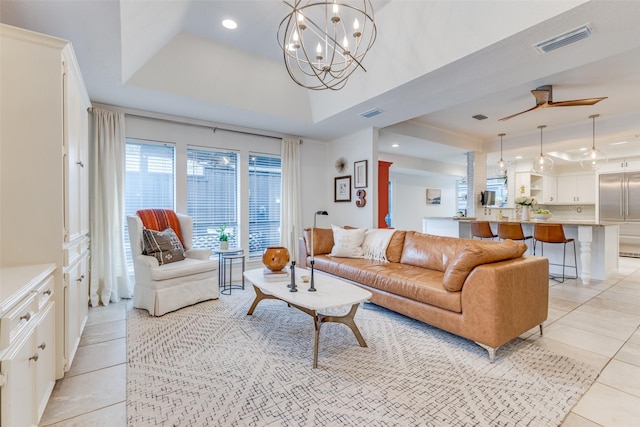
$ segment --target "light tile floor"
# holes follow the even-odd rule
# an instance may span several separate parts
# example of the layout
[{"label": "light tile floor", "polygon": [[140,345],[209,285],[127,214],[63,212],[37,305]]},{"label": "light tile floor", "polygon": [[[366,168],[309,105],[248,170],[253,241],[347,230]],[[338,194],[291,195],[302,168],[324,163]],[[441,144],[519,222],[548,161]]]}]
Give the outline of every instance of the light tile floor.
[{"label": "light tile floor", "polygon": [[[618,274],[605,281],[594,281],[585,287],[576,280],[569,280],[562,284],[550,281],[550,310],[543,337],[534,328],[522,337],[553,351],[593,365],[603,370],[597,380],[573,409],[561,427],[624,426],[639,426],[640,419],[640,259],[620,258]],[[117,427],[126,425],[126,313],[132,306],[130,299],[119,303],[90,309],[89,319],[71,369],[56,385],[39,426],[89,427],[102,426]]]}]

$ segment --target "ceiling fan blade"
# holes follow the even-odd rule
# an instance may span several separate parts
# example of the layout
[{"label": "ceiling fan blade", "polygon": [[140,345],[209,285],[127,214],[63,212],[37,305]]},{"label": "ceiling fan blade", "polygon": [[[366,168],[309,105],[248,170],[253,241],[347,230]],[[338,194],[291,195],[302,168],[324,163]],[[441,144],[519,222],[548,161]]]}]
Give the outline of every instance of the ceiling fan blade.
[{"label": "ceiling fan blade", "polygon": [[533,107],[524,111],[518,113],[499,119],[499,121],[504,121],[508,120],[512,118],[528,112],[534,110],[547,106],[547,104],[541,104]]},{"label": "ceiling fan blade", "polygon": [[584,106],[593,105],[609,97],[601,97],[599,98],[589,98],[585,99],[573,100],[554,102],[549,102],[549,106],[555,107],[570,106]]}]

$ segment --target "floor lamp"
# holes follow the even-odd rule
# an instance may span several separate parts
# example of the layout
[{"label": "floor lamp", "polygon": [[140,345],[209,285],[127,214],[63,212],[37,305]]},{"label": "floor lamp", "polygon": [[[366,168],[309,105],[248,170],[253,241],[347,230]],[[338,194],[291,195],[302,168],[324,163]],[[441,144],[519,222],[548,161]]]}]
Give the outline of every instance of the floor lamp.
[{"label": "floor lamp", "polygon": [[314,265],[315,261],[314,256],[315,255],[314,240],[317,216],[321,215],[324,216],[329,216],[327,211],[320,210],[315,212],[314,217],[314,222],[313,227],[311,231],[311,258],[310,262],[311,268],[310,287],[308,291],[312,292],[316,291],[314,284]]}]

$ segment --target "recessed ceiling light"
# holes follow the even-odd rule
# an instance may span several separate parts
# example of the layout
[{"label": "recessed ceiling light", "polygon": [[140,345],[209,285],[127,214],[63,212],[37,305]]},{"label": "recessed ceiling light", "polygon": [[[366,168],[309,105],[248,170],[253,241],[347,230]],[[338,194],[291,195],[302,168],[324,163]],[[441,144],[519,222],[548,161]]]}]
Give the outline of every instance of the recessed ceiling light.
[{"label": "recessed ceiling light", "polygon": [[579,147],[579,151],[586,151],[589,149],[585,147],[581,147],[580,149]]},{"label": "recessed ceiling light", "polygon": [[618,141],[620,142],[616,142],[609,144],[612,145],[620,145],[628,143],[628,141]]},{"label": "recessed ceiling light", "polygon": [[399,144],[397,143],[395,143],[390,146],[393,148],[398,148],[399,146]]},{"label": "recessed ceiling light", "polygon": [[222,22],[222,24],[225,28],[230,29],[235,29],[237,28],[237,24],[234,20],[230,19],[224,19]]},{"label": "recessed ceiling light", "polygon": [[516,156],[515,159],[521,159],[524,157],[522,156]]}]

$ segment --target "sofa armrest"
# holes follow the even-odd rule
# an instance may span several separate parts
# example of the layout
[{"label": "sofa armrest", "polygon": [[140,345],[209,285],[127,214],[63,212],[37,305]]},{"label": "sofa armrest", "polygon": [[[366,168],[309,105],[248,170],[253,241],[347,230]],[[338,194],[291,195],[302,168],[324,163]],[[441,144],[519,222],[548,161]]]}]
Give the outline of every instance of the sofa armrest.
[{"label": "sofa armrest", "polygon": [[298,242],[298,256],[297,267],[307,268],[307,259],[309,255],[307,252],[307,249],[304,237],[299,237]]},{"label": "sofa armrest", "polygon": [[202,248],[194,248],[187,250],[185,253],[185,257],[194,259],[205,260],[209,259],[211,256],[211,251],[210,249]]},{"label": "sofa armrest", "polygon": [[159,261],[154,256],[144,255],[139,255],[135,257],[134,261],[136,265],[146,268],[154,268],[159,266]]},{"label": "sofa armrest", "polygon": [[527,256],[516,259],[481,265],[473,269],[467,278],[461,292],[462,313],[469,328],[466,336],[475,341],[496,348],[536,326],[541,324],[547,319],[548,313],[549,283],[549,264],[547,258],[536,256]]}]

